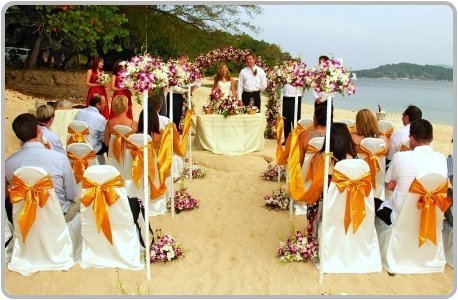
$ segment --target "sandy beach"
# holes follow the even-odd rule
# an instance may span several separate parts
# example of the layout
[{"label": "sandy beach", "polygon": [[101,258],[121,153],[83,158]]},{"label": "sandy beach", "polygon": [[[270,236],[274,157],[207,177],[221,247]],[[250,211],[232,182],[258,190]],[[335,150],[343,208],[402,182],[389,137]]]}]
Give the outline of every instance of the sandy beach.
[{"label": "sandy beach", "polygon": [[[278,188],[278,183],[266,181],[260,175],[267,167],[266,157],[275,157],[276,140],[265,140],[265,147],[262,151],[240,156],[219,155],[193,149],[193,161],[207,171],[206,179],[185,180],[187,191],[200,201],[200,207],[194,210],[181,213],[173,217],[169,214],[150,218],[153,229],[161,228],[164,233],[170,234],[188,250],[184,258],[165,264],[151,264],[151,280],[147,282],[145,271],[130,271],[111,269],[82,269],[78,264],[67,272],[40,272],[27,277],[11,271],[4,265],[4,292],[14,296],[31,295],[49,296],[54,295],[112,295],[131,294],[212,296],[269,295],[381,295],[447,296],[454,289],[454,270],[446,265],[444,273],[419,275],[403,275],[389,276],[386,271],[368,274],[325,274],[323,284],[319,285],[319,270],[311,263],[282,263],[275,257],[280,239],[285,239],[293,228],[303,230],[307,223],[305,216],[289,216],[289,211],[270,211],[263,207],[263,197]],[[33,108],[37,99],[11,90],[5,90],[4,114],[4,160],[18,149],[19,143],[11,129],[11,123],[17,115]],[[447,156],[453,151],[450,141],[454,136],[453,126],[434,125],[433,148]],[[211,80],[207,77],[200,88],[196,89],[193,95],[196,114],[202,114],[202,106],[208,102]],[[342,110],[336,107],[334,113],[335,121],[346,119],[354,120],[356,112]],[[313,107],[311,103],[302,105],[302,118],[312,118]],[[137,119],[142,106],[135,103],[133,116]],[[395,123],[396,128],[402,126],[400,118],[399,123]],[[267,99],[263,98],[262,103],[266,105]]]}]

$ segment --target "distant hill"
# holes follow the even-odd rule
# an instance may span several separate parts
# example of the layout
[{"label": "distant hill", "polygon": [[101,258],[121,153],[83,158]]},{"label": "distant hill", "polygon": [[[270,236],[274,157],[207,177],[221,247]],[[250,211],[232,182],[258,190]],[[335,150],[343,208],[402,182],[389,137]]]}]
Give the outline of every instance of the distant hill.
[{"label": "distant hill", "polygon": [[407,79],[432,80],[440,80],[453,81],[453,69],[451,68],[435,65],[420,65],[408,63],[400,63],[398,64],[390,64],[377,67],[378,68],[371,69],[354,71],[357,77],[362,78],[383,78],[400,79],[398,78]]}]

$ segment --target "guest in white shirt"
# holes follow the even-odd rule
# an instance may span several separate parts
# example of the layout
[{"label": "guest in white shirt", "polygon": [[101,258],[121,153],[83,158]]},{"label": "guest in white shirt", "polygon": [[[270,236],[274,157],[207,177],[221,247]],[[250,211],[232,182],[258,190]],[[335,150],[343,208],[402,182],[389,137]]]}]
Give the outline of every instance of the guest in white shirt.
[{"label": "guest in white shirt", "polygon": [[[295,87],[290,84],[285,84],[283,90],[283,97],[282,114],[284,118],[284,141],[286,141],[291,131],[291,128],[294,127],[295,96],[298,95],[297,108],[296,123],[301,117],[301,98],[303,94],[303,90],[299,87]],[[290,58],[287,61],[288,66],[291,67],[296,63],[294,59]]]},{"label": "guest in white shirt", "polygon": [[[73,201],[77,194],[76,184],[73,172],[68,158],[63,153],[46,149],[42,143],[42,129],[38,124],[38,120],[33,114],[25,113],[16,117],[12,124],[13,130],[18,138],[23,142],[22,148],[8,158],[5,162],[5,176],[9,185],[15,171],[22,167],[30,166],[43,168],[51,178],[53,183],[53,187],[61,205],[62,211],[65,215],[66,222],[71,220],[78,210],[79,204]],[[70,209],[74,212],[72,216],[66,214]]]},{"label": "guest in white shirt", "polygon": [[409,138],[412,151],[398,152],[394,154],[393,159],[386,173],[385,180],[388,189],[393,191],[391,200],[383,201],[379,199],[375,198],[376,215],[388,225],[395,224],[401,210],[409,192],[409,189],[414,179],[427,174],[434,173],[447,177],[447,165],[445,156],[438,152],[434,151],[430,145],[433,139],[433,128],[429,121],[421,119],[411,123],[409,131]]},{"label": "guest in white shirt", "polygon": [[43,138],[49,145],[51,150],[57,151],[62,153],[66,155],[66,152],[64,148],[62,143],[56,134],[49,130],[49,128],[52,124],[54,120],[55,112],[53,107],[48,105],[42,105],[37,108],[36,114],[37,120],[38,118],[38,123],[42,131]]},{"label": "guest in white shirt", "polygon": [[393,155],[400,150],[402,144],[406,143],[409,139],[410,124],[416,120],[422,119],[422,112],[417,106],[409,105],[406,109],[402,115],[402,122],[405,127],[401,128],[395,130],[391,136],[388,150],[386,158],[387,160],[387,164],[393,159]]},{"label": "guest in white shirt", "polygon": [[[315,102],[314,103],[314,109],[315,109],[320,106],[328,107],[327,106],[328,102],[327,103],[328,95],[325,93],[319,92],[319,93],[314,90],[313,90]],[[323,55],[319,57],[319,65],[326,61],[329,61],[329,57],[324,55]],[[331,123],[333,119],[333,110],[334,108],[332,103],[331,110],[331,114],[332,112],[331,119]]]},{"label": "guest in white shirt", "polygon": [[237,92],[237,96],[239,101],[241,100],[244,106],[251,105],[250,101],[254,105],[261,111],[261,91],[264,91],[267,87],[267,80],[266,75],[263,69],[255,64],[256,62],[256,57],[252,54],[247,54],[245,58],[246,60],[247,67],[241,70],[238,81]]},{"label": "guest in white shirt", "polygon": [[[101,114],[104,108],[106,99],[102,96],[98,94],[94,94],[89,103],[88,107],[80,110],[76,115],[75,120],[83,121],[86,122],[89,128],[89,139],[94,151],[99,157],[106,153],[108,149],[104,142],[104,138],[106,125],[106,121],[105,117]],[[99,163],[103,163],[101,162],[99,158]]]}]

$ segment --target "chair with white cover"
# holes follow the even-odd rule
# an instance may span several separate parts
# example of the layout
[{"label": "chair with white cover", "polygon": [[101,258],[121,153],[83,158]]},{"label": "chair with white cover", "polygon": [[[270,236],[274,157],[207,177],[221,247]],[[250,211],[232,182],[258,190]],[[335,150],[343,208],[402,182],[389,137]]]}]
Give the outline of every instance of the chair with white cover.
[{"label": "chair with white cover", "polygon": [[400,147],[400,151],[409,151],[410,149],[410,140],[406,140],[404,141],[403,141]]},{"label": "chair with white cover", "polygon": [[[319,228],[319,236],[321,251],[320,267],[324,273],[365,273],[382,271],[380,252],[374,221],[375,217],[375,207],[372,190],[370,184],[369,166],[365,161],[358,159],[350,159],[337,162],[334,167],[333,176],[328,191],[328,198],[323,204],[323,217],[326,213],[326,223],[324,233]],[[356,190],[355,197],[347,194],[356,188],[361,190]],[[347,187],[344,183],[350,183]],[[351,204],[346,202],[351,200]]]},{"label": "chair with white cover", "polygon": [[[139,186],[138,188],[132,178],[133,163],[132,150],[128,148],[131,146],[127,146],[125,152],[124,156],[125,160],[125,178],[124,176],[127,193],[131,197],[136,197],[144,201],[143,178],[143,166],[142,169],[141,176]],[[160,197],[149,202],[149,216],[155,216],[165,214],[167,211],[166,194]],[[128,141],[137,147],[143,147],[143,134],[138,133],[130,135],[127,139]],[[156,186],[159,186],[159,173],[157,156],[154,153],[153,157],[153,161],[148,163],[151,164],[152,162],[154,169],[154,182]],[[169,181],[171,185],[171,180],[167,179],[167,188],[170,189]],[[148,144],[152,141],[151,137],[148,134]]]},{"label": "chair with white cover", "polygon": [[[304,190],[308,190],[312,182],[312,178],[307,179],[307,174],[309,173],[310,165],[312,159],[314,155],[320,151],[323,145],[324,141],[324,137],[315,137],[310,139],[304,158],[302,166],[302,177],[304,181]],[[307,212],[307,204],[300,202],[294,201],[294,211],[295,215],[305,215]]]},{"label": "chair with white cover", "polygon": [[78,189],[78,192],[81,192],[81,183],[83,176],[84,171],[90,166],[98,165],[98,161],[91,145],[84,143],[73,143],[67,146],[67,155],[71,164],[75,177]]},{"label": "chair with white cover", "polygon": [[[306,129],[313,125],[313,120],[311,119],[305,118],[298,120],[298,124],[299,124],[304,128]],[[287,138],[286,136],[285,138]]]},{"label": "chair with white cover", "polygon": [[122,178],[126,178],[125,173],[126,171],[124,167],[125,141],[128,137],[128,136],[132,134],[132,130],[129,126],[121,125],[115,125],[113,127],[108,149],[108,163],[116,168],[120,173]]},{"label": "chair with white cover", "polygon": [[379,120],[378,122],[378,126],[381,132],[389,139],[393,132],[394,128],[393,123],[389,121],[385,120]]},{"label": "chair with white cover", "polygon": [[[13,222],[14,226],[13,241],[13,250],[11,260],[7,267],[26,276],[39,271],[60,270],[69,270],[75,263],[73,252],[73,247],[70,233],[64,218],[59,200],[56,195],[50,178],[44,169],[36,167],[23,167],[15,171],[11,181],[10,198],[13,202]],[[34,188],[34,193],[26,192],[30,187]]]},{"label": "chair with white cover", "polygon": [[[9,262],[10,258],[11,260],[13,245],[13,232],[14,230],[13,225],[7,218],[6,210],[4,208],[3,211],[3,216],[2,217],[5,221],[5,235],[4,239],[5,245],[5,262]],[[5,201],[10,201],[6,199],[5,199]]]},{"label": "chair with white cover", "polygon": [[[444,213],[435,205],[424,205],[431,208],[436,211],[428,215],[435,218],[435,230],[431,231],[435,233],[436,245],[428,239],[422,244],[420,244],[420,226],[422,219],[422,209],[417,208],[421,198],[419,194],[409,192],[394,224],[388,225],[378,217],[375,222],[379,241],[383,267],[390,273],[416,274],[440,272],[443,272],[446,261],[444,255],[442,233],[442,226]],[[415,178],[424,188],[428,192],[433,192],[447,179],[439,174],[432,173]]]},{"label": "chair with white cover", "polygon": [[115,268],[137,270],[143,268],[144,264],[140,254],[140,241],[130,208],[126,192],[118,171],[113,166],[107,165],[98,165],[89,167],[84,173],[82,194],[81,201],[81,220],[82,224],[81,228],[82,240],[81,259],[79,262],[82,268],[94,267],[97,268]]},{"label": "chair with white cover", "polygon": [[358,157],[367,161],[370,167],[371,175],[373,177],[372,186],[374,194],[374,197],[378,198],[384,201],[385,199],[385,185],[386,155],[387,148],[385,143],[383,139],[379,138],[365,138],[361,141],[361,145],[358,149]]},{"label": "chair with white cover", "polygon": [[73,143],[86,143],[90,145],[91,144],[89,138],[89,128],[86,122],[77,120],[71,120],[68,126],[67,140],[66,144],[67,146]]},{"label": "chair with white cover", "polygon": [[454,257],[453,236],[453,226],[449,224],[446,220],[444,220],[443,225],[442,233],[443,239],[443,243],[445,259],[447,264],[453,268],[454,268]]}]

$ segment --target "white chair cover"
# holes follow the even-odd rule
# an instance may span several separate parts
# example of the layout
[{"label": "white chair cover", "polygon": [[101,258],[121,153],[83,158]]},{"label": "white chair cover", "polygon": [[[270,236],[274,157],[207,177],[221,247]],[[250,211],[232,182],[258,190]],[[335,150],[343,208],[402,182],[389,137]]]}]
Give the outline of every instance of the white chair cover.
[{"label": "white chair cover", "polygon": [[[428,240],[419,248],[419,227],[421,215],[421,210],[417,208],[417,203],[420,197],[418,194],[408,193],[404,203],[395,224],[388,226],[385,222],[378,218],[376,220],[376,227],[379,240],[383,267],[389,272],[393,273],[416,274],[424,273],[443,272],[445,263],[443,247],[442,231],[443,213],[440,209],[436,207],[436,232],[437,246]],[[438,174],[429,174],[416,179],[429,191],[432,191],[447,179]]]},{"label": "white chair cover", "polygon": [[443,225],[442,236],[443,234],[443,241],[444,253],[446,262],[450,267],[454,268],[454,258],[453,237],[453,228],[448,222],[444,220]]},{"label": "white chair cover", "polygon": [[[113,153],[113,144],[116,138],[117,138],[116,135],[112,134],[111,135],[108,150],[108,164],[109,164],[115,167],[120,173],[123,179],[125,178],[124,173],[125,175],[124,165],[125,167],[124,160],[121,160],[119,163]],[[129,126],[121,125],[115,125],[112,129],[123,135],[130,133],[132,130]]]},{"label": "white chair cover", "polygon": [[[80,132],[84,130],[89,128],[86,122],[77,120],[73,120],[68,124],[68,128],[70,128],[74,131],[76,132]],[[91,145],[89,138],[89,135],[85,135],[84,137],[85,143]],[[69,144],[69,140],[72,135],[69,133],[67,133],[67,138],[66,143],[67,147]]]},{"label": "white chair cover", "polygon": [[5,234],[4,243],[5,243],[9,240],[10,240],[9,244],[6,246],[5,251],[5,262],[9,262],[11,258],[12,254],[13,245],[14,241],[13,236],[13,230],[14,232],[13,224],[11,224],[7,218],[6,211],[7,210],[3,209],[3,215],[2,217],[5,221]]},{"label": "white chair cover", "polygon": [[[372,190],[374,193],[374,197],[378,198],[384,201],[385,199],[385,184],[384,179],[385,181],[386,165],[386,156],[378,155],[377,159],[380,165],[380,170],[376,174],[376,188]],[[361,141],[361,145],[368,149],[372,153],[376,153],[383,149],[387,149],[386,145],[383,139],[379,138],[365,138]],[[358,153],[358,157],[362,159],[366,159],[366,155]]]},{"label": "white chair cover", "polygon": [[[125,171],[123,179],[125,178],[125,184],[127,192],[130,197],[137,197],[140,199],[144,200],[143,183],[143,175],[140,181],[140,186],[138,189],[132,179],[132,175],[131,171],[133,162],[130,150],[126,149],[125,156]],[[149,216],[155,216],[165,214],[167,211],[166,194],[153,201],[150,201],[149,206]],[[138,146],[143,145],[143,134],[140,133],[136,134],[132,134],[127,140]],[[158,174],[158,163],[156,155],[153,155],[154,161],[155,174]],[[169,191],[172,183],[171,176],[170,175],[167,179],[167,187]],[[159,176],[155,176],[154,180],[156,185],[159,186]],[[148,142],[151,142],[151,138],[148,134]]]},{"label": "white chair cover", "polygon": [[[376,231],[374,224],[375,214],[375,210],[372,189],[368,197],[365,197],[365,208],[366,214],[364,219],[355,233],[353,231],[351,222],[346,235],[345,232],[344,221],[345,209],[347,198],[347,188],[342,194],[338,189],[335,183],[331,181],[328,192],[328,199],[323,204],[323,216],[326,212],[326,221],[325,232],[321,233],[321,229],[319,232],[320,247],[323,247],[320,254],[324,257],[320,261],[320,268],[323,268],[323,273],[361,273],[378,272],[382,271],[381,259]],[[369,166],[365,161],[358,159],[351,159],[337,162],[334,168],[348,177],[352,179],[357,179],[369,172]]]},{"label": "white chair cover", "polygon": [[[94,202],[88,207],[81,203],[81,218],[82,226],[81,230],[82,236],[81,260],[79,262],[82,268],[94,267],[99,268],[111,268],[130,269],[137,270],[143,268],[144,264],[140,256],[140,244],[138,234],[133,219],[125,189],[123,188],[113,188],[120,197],[114,204],[108,207],[108,211],[112,234],[112,245],[106,238],[102,230],[98,233],[93,210]],[[84,177],[96,183],[101,184],[110,179],[119,175],[119,173],[113,166],[107,165],[90,166],[84,173]],[[83,197],[89,190],[83,188],[82,193]]]},{"label": "white chair cover", "polygon": [[[306,180],[306,176],[310,167],[310,163],[312,158],[315,154],[311,154],[305,153],[303,162],[302,167],[302,177],[304,180],[304,189],[306,190],[310,187],[311,183],[311,180],[307,181]],[[302,202],[297,202],[293,200],[294,202],[294,209],[295,215],[305,215],[307,211],[307,205]],[[309,145],[313,146],[317,149],[321,149],[323,145],[324,141],[324,137],[315,137],[311,139],[310,138]]]},{"label": "white chair cover", "polygon": [[[73,255],[73,249],[72,242],[69,230],[65,221],[61,206],[53,188],[48,190],[49,197],[45,205],[41,208],[37,206],[36,216],[35,220],[28,233],[25,242],[22,241],[22,234],[18,222],[20,216],[24,205],[24,201],[13,204],[13,222],[14,226],[13,251],[10,263],[8,265],[9,269],[20,273],[25,276],[39,271],[58,270],[69,270],[75,263]],[[32,186],[48,174],[44,169],[36,167],[24,167],[17,170],[14,174],[30,186]]]},{"label": "white chair cover", "polygon": [[388,130],[394,129],[393,123],[389,121],[385,120],[379,120],[378,122],[378,126],[381,131],[385,134]]},{"label": "white chair cover", "polygon": [[[298,120],[298,124],[300,124],[303,128],[307,128],[311,126],[312,124],[313,126],[313,120],[311,119],[305,118]],[[287,138],[286,136],[285,138]]]}]

